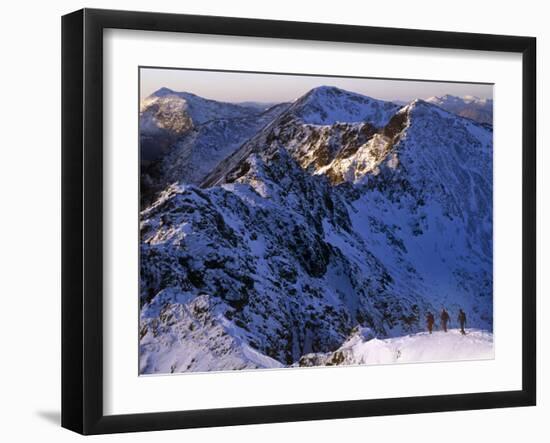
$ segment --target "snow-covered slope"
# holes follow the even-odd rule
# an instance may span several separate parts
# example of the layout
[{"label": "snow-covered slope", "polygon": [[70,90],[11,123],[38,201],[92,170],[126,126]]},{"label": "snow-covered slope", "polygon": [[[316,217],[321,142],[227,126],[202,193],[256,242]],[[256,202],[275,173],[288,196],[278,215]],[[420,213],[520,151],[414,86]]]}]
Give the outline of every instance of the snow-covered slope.
[{"label": "snow-covered slope", "polygon": [[[356,101],[354,94],[338,94],[338,105],[352,121],[342,123],[319,111],[325,101],[317,100],[316,111],[303,114],[297,103],[310,103],[311,92],[272,120],[223,161],[203,181],[204,188],[180,184],[169,186],[141,215],[141,372],[195,371],[296,365],[305,354],[328,354],[340,349],[356,328],[369,328],[380,338],[397,337],[423,330],[426,311],[438,312],[443,305],[453,313],[461,306],[467,311],[470,327],[492,331],[492,132],[489,128],[419,100],[401,108],[382,104],[363,114],[363,120],[354,120]],[[326,114],[334,116],[336,100],[328,93]],[[378,110],[387,108],[394,111],[382,117]],[[159,314],[161,305],[168,315]]]},{"label": "snow-covered slope", "polygon": [[426,101],[461,116],[466,117],[481,123],[493,124],[493,99],[483,99],[473,96],[469,96],[459,97],[451,95],[445,95],[440,97],[429,97]]},{"label": "snow-covered slope", "polygon": [[492,329],[492,131],[469,120],[460,118],[421,101],[417,101],[400,111],[407,119],[404,130],[385,158],[359,185],[360,195],[353,203],[352,222],[355,231],[363,237],[369,250],[386,266],[400,292],[416,299],[431,299],[437,309],[446,304],[456,310],[461,306],[471,313],[477,327]]},{"label": "snow-covered slope", "polygon": [[494,358],[493,334],[489,332],[475,329],[466,329],[466,335],[462,335],[458,329],[452,329],[447,332],[437,331],[432,334],[425,332],[387,339],[381,339],[374,337],[369,329],[357,328],[346,342],[336,351],[323,354],[306,354],[294,366],[316,366],[361,365],[449,361],[490,359]]},{"label": "snow-covered slope", "polygon": [[162,162],[164,185],[177,182],[196,184],[200,183],[211,170],[222,160],[231,154],[266,125],[287,109],[288,105],[284,103],[272,107],[258,114],[249,117],[221,118],[211,120],[196,127],[175,143],[170,152]]},{"label": "snow-covered slope", "polygon": [[160,293],[142,312],[142,325],[140,331],[140,372],[145,373],[166,373],[183,372],[191,369],[195,371],[207,371],[213,368],[220,370],[231,370],[259,368],[275,368],[284,366],[279,362],[258,352],[240,338],[237,329],[223,314],[229,307],[222,300],[204,294],[194,297],[186,296],[180,292],[167,289]]}]

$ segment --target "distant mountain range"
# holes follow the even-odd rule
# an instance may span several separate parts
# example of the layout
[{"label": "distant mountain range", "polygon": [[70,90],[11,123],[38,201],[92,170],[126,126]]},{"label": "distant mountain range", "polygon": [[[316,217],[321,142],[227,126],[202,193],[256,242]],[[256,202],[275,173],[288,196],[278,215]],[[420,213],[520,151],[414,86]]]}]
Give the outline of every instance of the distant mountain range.
[{"label": "distant mountain range", "polygon": [[415,100],[403,106],[328,86],[313,89],[293,102],[261,107],[217,102],[163,88],[143,101],[140,114],[142,181],[140,288],[140,373],[161,373],[357,363],[359,357],[337,358],[351,341],[398,337],[422,331],[426,311],[438,312],[444,305],[452,313],[463,307],[468,314],[468,326],[488,331],[492,344],[492,126],[444,109],[451,100]]},{"label": "distant mountain range", "polygon": [[493,99],[482,99],[477,97],[471,96],[458,97],[450,95],[445,95],[441,97],[432,97],[426,100],[428,102],[436,105],[448,111],[463,117],[467,117],[480,123],[493,124]]}]

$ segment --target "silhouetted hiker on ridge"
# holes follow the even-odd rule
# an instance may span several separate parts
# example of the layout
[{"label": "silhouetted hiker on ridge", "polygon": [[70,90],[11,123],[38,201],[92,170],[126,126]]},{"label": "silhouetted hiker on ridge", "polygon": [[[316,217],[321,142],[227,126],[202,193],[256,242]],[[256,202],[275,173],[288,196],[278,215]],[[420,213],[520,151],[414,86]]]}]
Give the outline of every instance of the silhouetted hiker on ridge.
[{"label": "silhouetted hiker on ridge", "polygon": [[461,309],[459,309],[458,320],[461,329],[460,330],[461,334],[465,335],[466,333],[464,328],[466,323],[466,316],[465,312]]},{"label": "silhouetted hiker on ridge", "polygon": [[429,330],[429,334],[432,334],[433,326],[435,322],[434,315],[429,311],[426,316],[426,320],[428,329]]},{"label": "silhouetted hiker on ridge", "polygon": [[447,324],[450,320],[450,317],[448,313],[445,308],[443,308],[440,315],[441,322],[441,326],[444,332],[447,332]]}]

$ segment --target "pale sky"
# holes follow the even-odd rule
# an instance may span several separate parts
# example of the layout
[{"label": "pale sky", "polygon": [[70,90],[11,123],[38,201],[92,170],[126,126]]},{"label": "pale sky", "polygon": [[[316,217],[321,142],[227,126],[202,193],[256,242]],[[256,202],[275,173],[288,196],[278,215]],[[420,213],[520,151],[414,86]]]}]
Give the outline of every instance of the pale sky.
[{"label": "pale sky", "polygon": [[270,74],[174,69],[140,68],[140,97],[144,98],[162,87],[166,87],[179,92],[190,92],[205,98],[228,102],[256,101],[261,102],[279,102],[292,101],[317,86],[334,86],[383,100],[398,100],[407,102],[417,98],[423,99],[448,94],[459,96],[471,95],[483,98],[493,98],[493,84],[482,84],[380,79],[368,78],[348,78],[324,76],[312,76],[277,74]]}]

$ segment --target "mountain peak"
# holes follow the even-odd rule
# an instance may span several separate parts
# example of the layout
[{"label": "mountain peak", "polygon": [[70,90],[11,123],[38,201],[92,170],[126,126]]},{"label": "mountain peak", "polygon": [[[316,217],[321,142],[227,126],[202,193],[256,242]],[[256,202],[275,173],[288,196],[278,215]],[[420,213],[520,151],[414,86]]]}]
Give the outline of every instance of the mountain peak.
[{"label": "mountain peak", "polygon": [[337,95],[344,94],[361,95],[356,93],[348,91],[338,87],[330,85],[323,85],[311,89],[308,94],[323,95]]},{"label": "mountain peak", "polygon": [[[184,100],[188,100],[193,99],[205,101],[215,102],[215,100],[211,100],[186,91],[176,91],[167,87],[162,87],[149,96],[151,97],[162,98],[171,96],[175,96],[179,98]],[[218,103],[223,103],[222,101]]]},{"label": "mountain peak", "polygon": [[375,99],[361,94],[352,92],[333,86],[324,85],[312,89],[293,103],[290,111],[304,123],[319,125],[332,125],[338,122],[352,123],[357,122],[369,122],[376,126],[384,126],[399,107],[393,103]]},{"label": "mountain peak", "polygon": [[364,102],[375,101],[380,101],[371,97],[358,93],[349,91],[335,86],[327,85],[316,87],[307,92],[303,97],[305,99],[328,99],[351,100]]},{"label": "mountain peak", "polygon": [[151,96],[161,97],[169,95],[175,94],[176,92],[169,88],[165,87],[161,87],[161,88],[151,94]]}]

